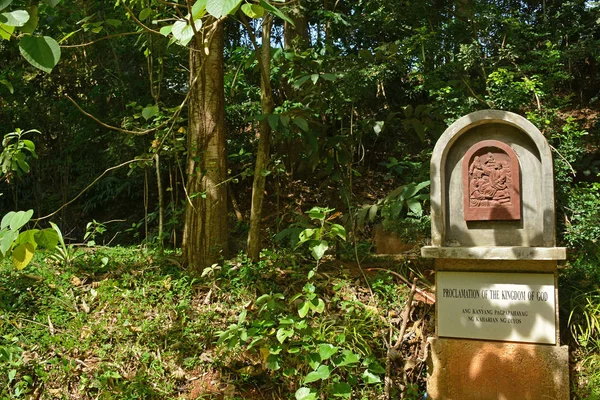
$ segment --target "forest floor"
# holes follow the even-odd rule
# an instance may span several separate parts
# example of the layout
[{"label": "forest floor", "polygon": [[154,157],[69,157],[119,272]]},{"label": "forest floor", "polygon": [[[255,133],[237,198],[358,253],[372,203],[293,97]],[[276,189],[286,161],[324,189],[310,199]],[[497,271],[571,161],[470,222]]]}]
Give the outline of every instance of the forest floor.
[{"label": "forest floor", "polygon": [[[26,398],[39,399],[266,399],[357,398],[367,399],[390,398],[422,399],[425,392],[427,337],[434,333],[434,311],[427,263],[416,259],[369,258],[360,263],[328,259],[320,265],[312,278],[306,277],[315,266],[299,255],[282,250],[264,253],[264,260],[253,264],[241,256],[194,274],[180,267],[176,256],[145,251],[138,248],[75,248],[59,257],[40,254],[25,271],[17,271],[5,264],[0,269],[0,399]],[[584,394],[591,366],[574,364],[574,385]],[[415,293],[409,303],[412,282],[416,276]]]}]

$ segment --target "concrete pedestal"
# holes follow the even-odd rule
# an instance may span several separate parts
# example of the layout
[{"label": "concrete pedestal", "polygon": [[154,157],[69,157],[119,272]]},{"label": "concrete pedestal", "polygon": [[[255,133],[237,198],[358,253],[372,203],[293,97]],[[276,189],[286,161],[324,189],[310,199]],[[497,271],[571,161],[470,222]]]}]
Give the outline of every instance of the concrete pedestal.
[{"label": "concrete pedestal", "polygon": [[429,338],[430,347],[428,365],[428,399],[439,400],[569,400],[568,346],[539,345],[457,339],[441,339]]}]

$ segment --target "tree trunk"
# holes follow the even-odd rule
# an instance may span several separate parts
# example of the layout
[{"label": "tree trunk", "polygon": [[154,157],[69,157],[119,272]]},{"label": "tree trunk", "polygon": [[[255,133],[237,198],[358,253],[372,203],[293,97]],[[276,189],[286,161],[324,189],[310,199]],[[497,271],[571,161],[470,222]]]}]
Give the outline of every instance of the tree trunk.
[{"label": "tree trunk", "polygon": [[189,266],[198,271],[217,262],[219,258],[226,255],[227,245],[227,186],[224,182],[226,178],[226,152],[224,115],[223,28],[222,22],[207,21],[207,23],[201,32],[197,33],[190,52],[190,90],[187,145],[188,149],[186,193],[187,197],[184,229],[182,243],[184,262]]},{"label": "tree trunk", "polygon": [[309,38],[308,21],[304,12],[301,7],[301,0],[297,0],[292,4],[290,4],[288,14],[294,23],[293,25],[286,21],[284,23],[284,48],[287,50],[291,50],[295,47],[300,50],[303,50],[307,48],[309,44]]},{"label": "tree trunk", "polygon": [[161,252],[163,248],[163,241],[164,219],[164,194],[160,170],[160,157],[158,153],[156,153],[154,159],[155,157],[155,164],[157,184],[157,188],[159,204],[158,203],[159,208],[158,229],[158,242]]},{"label": "tree trunk", "polygon": [[[271,128],[267,118],[263,118],[260,122],[260,134],[255,165],[251,207],[250,224],[248,236],[248,246],[247,253],[250,259],[257,262],[260,252],[260,233],[262,210],[266,179],[266,173],[270,157],[270,142]],[[262,27],[262,46],[259,54],[258,47],[256,50],[261,72],[261,104],[263,116],[273,114],[274,106],[273,96],[270,83],[270,56],[271,48],[270,43],[272,20],[272,16],[264,16]]]}]

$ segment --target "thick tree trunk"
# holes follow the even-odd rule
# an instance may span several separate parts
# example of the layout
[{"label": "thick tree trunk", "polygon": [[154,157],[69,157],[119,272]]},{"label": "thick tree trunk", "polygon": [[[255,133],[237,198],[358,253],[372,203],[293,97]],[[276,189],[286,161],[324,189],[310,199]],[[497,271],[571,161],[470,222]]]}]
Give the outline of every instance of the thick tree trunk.
[{"label": "thick tree trunk", "polygon": [[290,4],[288,14],[294,23],[294,25],[284,21],[284,46],[286,50],[290,50],[296,46],[299,50],[303,50],[307,48],[309,44],[309,36],[308,21],[303,9],[301,7],[301,0],[297,0],[292,4]]},{"label": "thick tree trunk", "polygon": [[217,262],[220,257],[226,255],[227,245],[227,186],[224,182],[227,174],[224,111],[223,38],[223,26],[221,22],[208,26],[198,33],[193,43],[190,53],[190,88],[191,92],[189,103],[187,179],[186,190],[187,199],[182,248],[185,263],[196,270],[200,270]]},{"label": "thick tree trunk", "polygon": [[[260,233],[262,210],[266,180],[266,173],[270,157],[270,144],[271,128],[267,117],[260,121],[260,134],[257,152],[252,193],[250,224],[248,236],[248,246],[247,253],[250,258],[255,261],[259,260],[260,250]],[[274,106],[273,96],[270,83],[270,68],[271,48],[270,43],[272,19],[269,15],[264,17],[262,27],[262,45],[259,55],[257,49],[257,59],[259,59],[259,65],[261,72],[261,101],[262,113],[265,115],[273,114]]]}]

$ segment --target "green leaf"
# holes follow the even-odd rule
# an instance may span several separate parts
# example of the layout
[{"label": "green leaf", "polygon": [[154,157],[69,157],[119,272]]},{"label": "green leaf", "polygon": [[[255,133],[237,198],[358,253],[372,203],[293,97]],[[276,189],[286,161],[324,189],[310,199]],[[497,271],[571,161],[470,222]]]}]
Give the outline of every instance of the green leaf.
[{"label": "green leaf", "polygon": [[327,343],[323,343],[319,345],[319,354],[321,358],[323,361],[328,359],[338,352],[338,347],[332,345]]},{"label": "green leaf", "polygon": [[158,105],[151,105],[153,106],[148,106],[143,109],[141,115],[142,113],[142,116],[146,121],[155,116],[159,113],[159,109]]},{"label": "green leaf", "polygon": [[12,0],[0,0],[0,10],[2,10],[9,6],[11,4]]},{"label": "green leaf", "polygon": [[59,242],[63,248],[66,247],[62,233],[60,229],[55,223],[51,222],[50,223],[50,224],[52,228],[57,234]]},{"label": "green leaf", "polygon": [[10,26],[0,23],[0,38],[1,38],[5,40],[10,40],[11,36],[16,28],[14,26]]},{"label": "green leaf", "polygon": [[216,18],[220,18],[227,15],[231,13],[238,7],[242,0],[207,0],[206,7],[207,12]]},{"label": "green leaf", "polygon": [[267,117],[268,122],[272,130],[277,130],[277,129],[279,122],[279,115],[275,114],[268,114]]},{"label": "green leaf", "polygon": [[21,32],[30,34],[34,32],[38,25],[39,20],[38,11],[38,6],[34,5],[27,8],[27,12],[29,13],[29,19],[25,25],[20,29]]},{"label": "green leaf", "polygon": [[325,219],[326,213],[329,210],[321,207],[314,207],[310,210],[306,212],[312,220],[313,219],[314,219],[322,221]]},{"label": "green leaf", "polygon": [[278,341],[282,344],[288,338],[293,336],[294,334],[294,329],[292,328],[286,329],[288,328],[281,328],[277,330],[276,337]]},{"label": "green leaf", "polygon": [[51,7],[55,7],[61,0],[43,0],[44,2],[45,3]]},{"label": "green leaf", "polygon": [[316,84],[319,78],[319,74],[312,74],[310,77],[313,84]]},{"label": "green leaf", "polygon": [[323,300],[319,298],[316,298],[310,301],[310,308],[316,312],[318,313],[322,313],[325,309],[325,304]]},{"label": "green leaf", "polygon": [[336,80],[338,77],[338,75],[331,73],[325,73],[321,75],[325,80],[332,81]]},{"label": "green leaf", "polygon": [[[309,310],[310,310],[310,302],[308,301],[304,301],[306,302],[302,302],[298,307],[298,313],[301,318],[303,318],[307,315]],[[12,245],[12,240],[11,243]]]},{"label": "green leaf", "polygon": [[319,261],[323,256],[329,247],[327,241],[323,240],[318,242],[318,244],[310,248],[312,254],[316,261]]},{"label": "green leaf", "polygon": [[241,9],[248,17],[253,18],[262,18],[265,12],[265,9],[259,5],[246,3],[242,5]]},{"label": "green leaf", "polygon": [[106,23],[114,27],[117,27],[121,25],[122,23],[122,21],[117,19],[108,19],[107,18]]},{"label": "green leaf", "polygon": [[35,251],[34,246],[30,243],[25,243],[17,246],[12,253],[12,262],[15,267],[19,270],[24,269],[29,263],[32,259]]},{"label": "green leaf", "polygon": [[421,216],[422,212],[422,208],[421,203],[417,200],[413,198],[409,198],[406,202],[409,209],[414,213],[419,216]]},{"label": "green leaf", "polygon": [[193,20],[199,19],[199,18],[203,17],[206,13],[206,8],[207,0],[197,0],[192,7],[192,12]]},{"label": "green leaf", "polygon": [[326,380],[330,375],[331,371],[330,366],[326,365],[320,365],[316,371],[311,372],[305,377],[304,384],[314,382],[320,380]]},{"label": "green leaf", "polygon": [[359,355],[354,353],[351,351],[346,349],[342,351],[342,357],[341,361],[337,362],[336,365],[337,367],[358,363],[360,359]]},{"label": "green leaf", "polygon": [[281,19],[282,19],[287,22],[293,26],[295,26],[294,22],[277,8],[273,6],[267,2],[263,0],[260,0],[259,3],[264,9],[270,12]]},{"label": "green leaf", "polygon": [[370,384],[377,383],[381,382],[381,381],[380,377],[367,370],[365,370],[361,376],[365,383]]},{"label": "green leaf", "polygon": [[352,393],[352,389],[351,387],[348,383],[342,382],[337,383],[333,384],[332,390],[332,394],[337,397],[350,398]]},{"label": "green leaf", "polygon": [[13,217],[16,213],[14,211],[10,211],[3,217],[0,223],[0,229],[4,230],[4,229],[8,228],[9,225]]},{"label": "green leaf", "polygon": [[[0,79],[0,84],[1,84],[8,88],[9,92],[12,94],[14,94],[14,88],[12,84],[8,81],[4,79]],[[1,30],[1,26],[0,28]],[[1,31],[0,33],[1,35]]]},{"label": "green leaf", "polygon": [[295,396],[296,400],[316,400],[317,398],[317,393],[313,390],[309,388],[303,387],[302,387],[295,392]]},{"label": "green leaf", "polygon": [[294,119],[294,123],[302,130],[306,132],[308,132],[309,128],[308,122],[302,117],[297,117]]},{"label": "green leaf", "polygon": [[26,224],[30,220],[32,215],[33,215],[33,210],[30,210],[26,211],[19,211],[14,214],[11,219],[9,225],[11,230],[16,231]]},{"label": "green leaf", "polygon": [[166,37],[172,32],[173,26],[174,25],[166,25],[161,28],[159,32],[164,36]]},{"label": "green leaf", "polygon": [[307,241],[312,239],[316,231],[316,229],[307,228],[300,232],[299,236],[299,240],[296,246],[299,246]]},{"label": "green leaf", "polygon": [[376,374],[385,374],[385,369],[378,361],[374,360],[370,362],[368,366],[368,370]]},{"label": "green leaf", "polygon": [[[185,46],[189,43],[194,36],[194,28],[189,24],[187,20],[179,20],[173,24],[171,32],[180,45]],[[194,21],[196,31],[200,30],[202,26],[202,19],[198,19]]]},{"label": "green leaf", "polygon": [[15,244],[20,244],[29,243],[33,245],[35,251],[36,247],[37,249],[38,244],[35,239],[35,235],[40,231],[37,229],[30,229],[32,230],[27,230],[23,232],[21,232],[15,242]]},{"label": "green leaf", "polygon": [[146,20],[152,13],[152,9],[149,7],[145,7],[139,14],[139,20],[144,21],[142,20]]},{"label": "green leaf", "polygon": [[332,224],[330,227],[330,231],[333,236],[336,236],[340,238],[345,241],[346,239],[346,232],[345,228],[341,225],[337,224]]},{"label": "green leaf", "polygon": [[3,231],[3,233],[0,238],[0,251],[4,257],[6,255],[17,238],[19,233],[14,231],[10,230],[8,231]]},{"label": "green leaf", "polygon": [[21,27],[25,25],[29,19],[29,15],[27,11],[23,10],[14,10],[16,11],[8,12],[0,14],[0,23],[10,26],[17,27]]},{"label": "green leaf", "polygon": [[49,74],[59,61],[61,54],[60,48],[57,42],[53,38],[46,36],[42,37],[26,36],[20,39],[19,47],[22,55],[31,65]]}]

